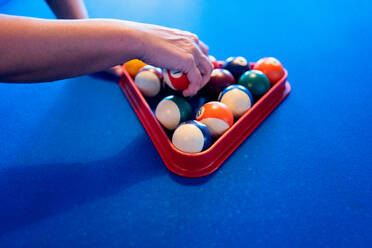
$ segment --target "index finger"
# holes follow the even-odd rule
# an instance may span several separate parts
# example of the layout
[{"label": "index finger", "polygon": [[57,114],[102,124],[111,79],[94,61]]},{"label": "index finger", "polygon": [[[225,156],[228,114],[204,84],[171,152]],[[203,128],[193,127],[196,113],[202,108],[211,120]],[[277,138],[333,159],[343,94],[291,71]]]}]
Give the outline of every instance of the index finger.
[{"label": "index finger", "polygon": [[199,46],[201,50],[204,54],[204,55],[208,56],[209,51],[209,47],[204,43],[205,42],[199,41]]}]

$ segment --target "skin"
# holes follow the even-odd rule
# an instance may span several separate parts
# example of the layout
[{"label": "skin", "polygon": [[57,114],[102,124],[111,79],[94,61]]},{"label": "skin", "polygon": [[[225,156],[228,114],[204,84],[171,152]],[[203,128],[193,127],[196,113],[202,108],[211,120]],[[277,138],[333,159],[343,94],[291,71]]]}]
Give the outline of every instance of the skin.
[{"label": "skin", "polygon": [[4,15],[0,15],[0,82],[41,82],[52,81],[106,70],[119,75],[122,67],[115,66],[132,59],[138,58],[149,64],[159,67],[182,71],[187,74],[191,85],[183,92],[184,96],[190,96],[196,94],[198,90],[208,82],[213,67],[207,56],[208,52],[207,46],[199,40],[196,35],[188,32],[154,25],[138,23],[120,20],[102,19],[86,19],[88,15],[82,1],[68,0],[48,0],[47,2],[57,17],[66,20],[50,20]]},{"label": "skin", "polygon": [[[58,19],[85,19],[89,18],[84,2],[81,0],[46,0],[47,3],[55,15]],[[117,77],[120,77],[122,74],[122,66],[118,65],[105,70],[104,72],[108,73]]]}]

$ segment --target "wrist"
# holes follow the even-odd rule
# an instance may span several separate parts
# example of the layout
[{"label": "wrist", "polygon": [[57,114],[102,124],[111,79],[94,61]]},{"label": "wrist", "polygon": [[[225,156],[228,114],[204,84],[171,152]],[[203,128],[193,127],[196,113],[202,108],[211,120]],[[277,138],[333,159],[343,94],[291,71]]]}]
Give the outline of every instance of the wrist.
[{"label": "wrist", "polygon": [[128,21],[120,21],[122,22],[122,26],[123,42],[120,43],[125,47],[123,47],[123,51],[127,51],[126,56],[127,58],[128,54],[131,58],[129,59],[141,59],[144,57],[145,51],[145,40],[146,34],[137,23]]}]

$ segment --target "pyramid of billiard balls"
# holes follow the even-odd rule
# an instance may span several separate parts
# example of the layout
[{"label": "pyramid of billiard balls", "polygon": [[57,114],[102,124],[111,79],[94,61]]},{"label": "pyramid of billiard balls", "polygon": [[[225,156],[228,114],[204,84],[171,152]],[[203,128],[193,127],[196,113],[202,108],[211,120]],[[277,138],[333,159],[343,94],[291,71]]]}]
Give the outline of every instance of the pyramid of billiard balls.
[{"label": "pyramid of billiard balls", "polygon": [[157,119],[167,132],[171,134],[171,140],[174,146],[179,150],[186,153],[197,153],[205,150],[216,140],[221,136],[261,98],[277,82],[284,76],[284,68],[277,59],[270,57],[260,59],[252,65],[243,57],[231,57],[224,61],[218,61],[212,56],[208,56],[214,67],[209,81],[199,92],[196,96],[185,98],[179,93],[188,87],[189,83],[187,76],[180,71],[162,69],[148,65],[138,60],[127,62],[124,66],[133,78],[137,87],[146,98],[153,98],[160,95],[161,91],[170,93],[156,104],[155,115]]}]

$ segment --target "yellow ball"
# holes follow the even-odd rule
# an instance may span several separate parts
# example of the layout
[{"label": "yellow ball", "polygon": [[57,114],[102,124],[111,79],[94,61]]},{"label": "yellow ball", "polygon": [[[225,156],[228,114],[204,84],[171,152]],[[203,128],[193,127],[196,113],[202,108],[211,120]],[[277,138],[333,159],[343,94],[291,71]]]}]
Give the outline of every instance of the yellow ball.
[{"label": "yellow ball", "polygon": [[124,67],[133,79],[136,75],[137,75],[138,71],[146,65],[148,65],[147,64],[138,59],[134,59],[129,61],[124,64]]}]

